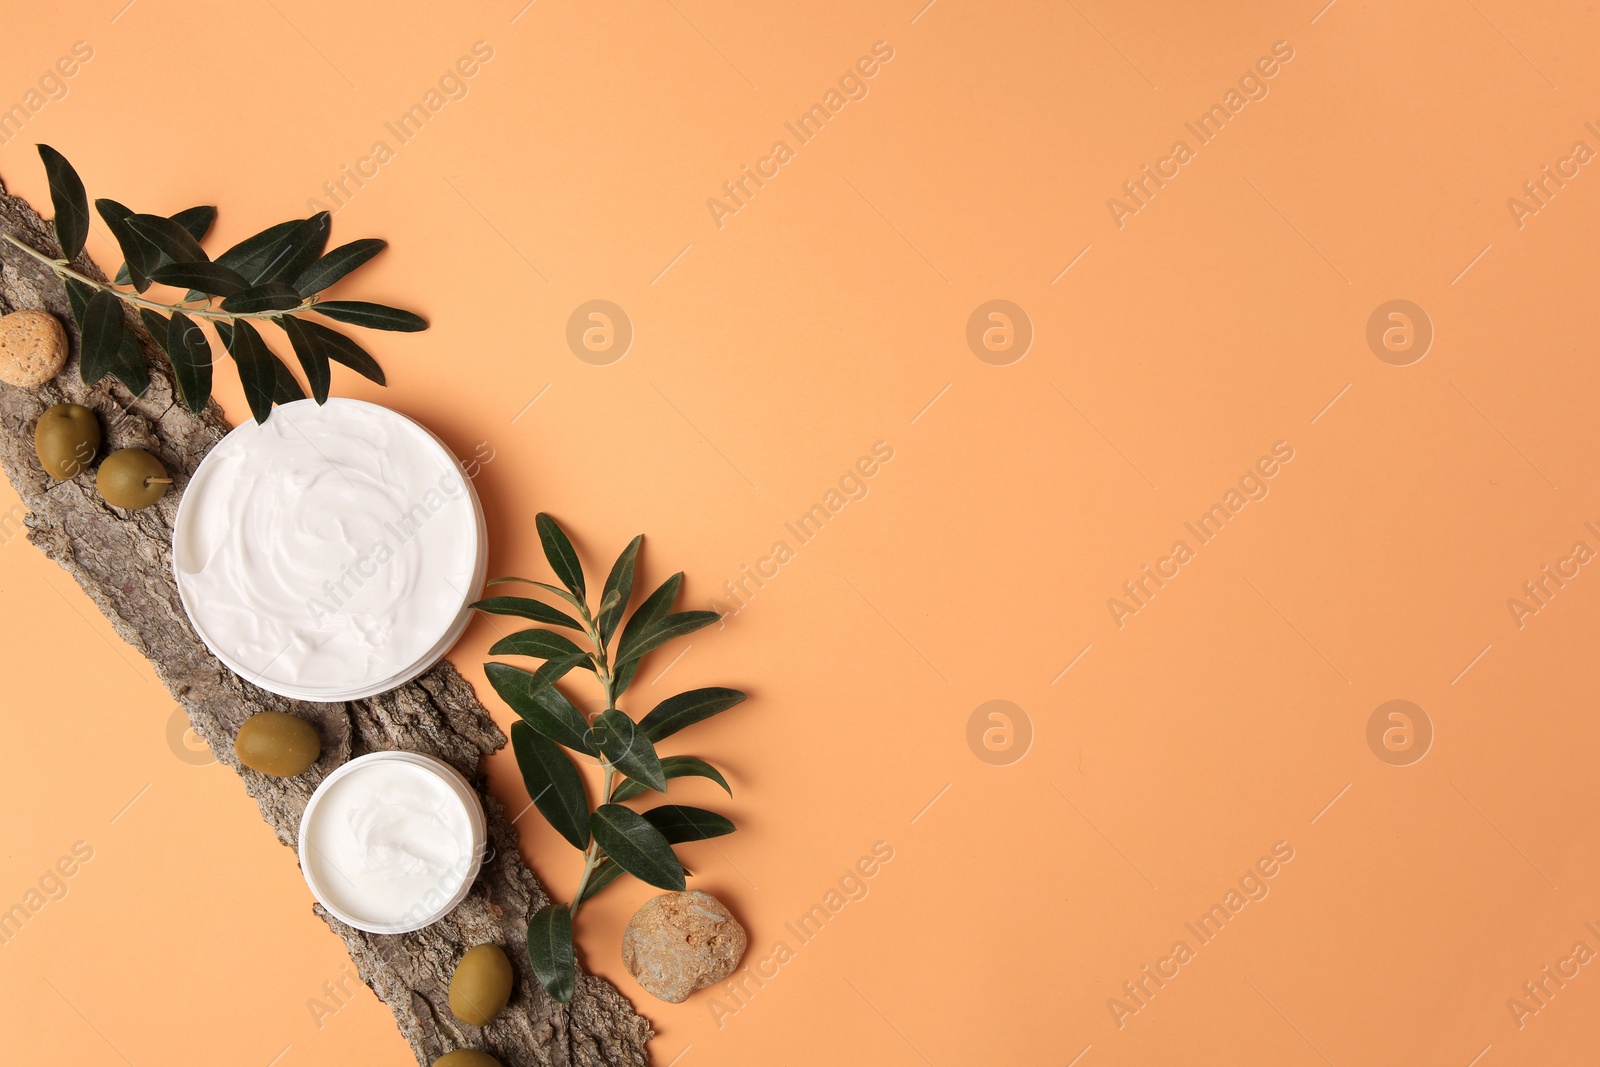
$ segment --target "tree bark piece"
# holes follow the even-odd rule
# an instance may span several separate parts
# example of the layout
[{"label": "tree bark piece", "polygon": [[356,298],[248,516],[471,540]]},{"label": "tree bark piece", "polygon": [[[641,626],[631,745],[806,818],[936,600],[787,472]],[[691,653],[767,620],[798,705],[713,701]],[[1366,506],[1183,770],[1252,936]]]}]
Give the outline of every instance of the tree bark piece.
[{"label": "tree bark piece", "polygon": [[[178,400],[169,366],[134,314],[125,316],[151,366],[151,386],[137,399],[110,378],[86,388],[78,375],[77,336],[64,288],[43,265],[0,242],[0,312],[39,308],[55,315],[71,336],[73,353],[61,375],[35,390],[0,385],[0,463],[29,510],[29,538],[74,578],[128,643],[143,653],[218,759],[235,770],[284,845],[295,848],[301,813],[315,786],[346,760],[372,751],[400,749],[430,754],[452,765],[473,783],[485,805],[491,850],[467,899],[439,923],[406,935],[372,935],[348,927],[316,905],[315,911],[344,941],[363,981],[389,1006],[421,1065],[457,1048],[478,1048],[511,1065],[644,1067],[653,1030],[618,990],[601,978],[582,974],[570,1005],[555,1004],[542,992],[525,961],[526,917],[549,899],[518,851],[516,834],[500,805],[487,795],[479,761],[507,741],[454,666],[445,660],[415,681],[371,699],[338,704],[297,703],[247,684],[213,657],[194,633],[180,603],[170,562],[173,521],[184,488],[200,460],[229,429],[215,401],[196,417]],[[33,447],[33,425],[44,408],[59,402],[80,403],[97,413],[106,435],[103,452],[136,445],[158,456],[175,479],[174,491],[143,512],[123,512],[104,503],[95,491],[92,471],[65,482],[53,482],[39,466]],[[261,709],[292,712],[316,724],[323,741],[323,756],[308,772],[291,779],[268,777],[240,765],[231,745],[240,723]],[[512,1000],[500,1016],[483,1029],[460,1023],[449,1013],[447,990],[455,965],[468,948],[489,941],[504,946],[517,972]],[[0,227],[47,254],[60,254],[52,227],[0,183]],[[84,253],[73,266],[88,277],[105,278]]]}]

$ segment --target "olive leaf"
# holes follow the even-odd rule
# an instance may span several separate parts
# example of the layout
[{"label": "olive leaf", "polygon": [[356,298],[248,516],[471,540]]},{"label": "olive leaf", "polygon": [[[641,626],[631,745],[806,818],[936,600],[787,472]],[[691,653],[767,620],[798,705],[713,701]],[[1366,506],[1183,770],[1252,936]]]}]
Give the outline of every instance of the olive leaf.
[{"label": "olive leaf", "polygon": [[80,338],[80,374],[85,385],[93,385],[110,372],[120,349],[125,328],[121,302],[111,293],[99,290],[89,299],[84,316],[83,329]]},{"label": "olive leaf", "polygon": [[623,632],[623,640],[627,642],[630,631],[642,630],[651,626],[667,614],[675,602],[684,577],[683,572],[677,572],[666,580],[643,601],[630,618]]},{"label": "olive leaf", "polygon": [[612,690],[614,696],[620,696],[629,688],[642,660],[635,660],[619,665],[614,672]]},{"label": "olive leaf", "polygon": [[250,279],[255,283],[286,282],[296,277],[323,253],[331,228],[331,213],[323,211],[300,223],[271,248],[260,267]]},{"label": "olive leaf", "polygon": [[729,709],[746,699],[746,694],[738,690],[724,687],[707,687],[686,692],[663,700],[641,720],[640,726],[652,742],[658,742],[690,725]]},{"label": "olive leaf", "polygon": [[522,722],[514,722],[511,728],[512,745],[518,766],[531,799],[540,812],[553,827],[577,849],[588,848],[591,828],[587,794],[581,775],[561,747]]},{"label": "olive leaf", "polygon": [[292,316],[284,316],[275,320],[285,332],[307,377],[307,381],[318,404],[326,403],[331,385],[331,371],[329,357],[325,347],[310,336],[306,329],[308,324]]},{"label": "olive leaf", "polygon": [[595,840],[608,856],[626,871],[648,884],[665,889],[682,891],[685,887],[684,870],[662,833],[641,815],[619,804],[605,803],[590,816],[590,828]]},{"label": "olive leaf", "polygon": [[626,872],[617,864],[608,858],[602,858],[592,870],[589,879],[577,901],[580,905],[586,902]]},{"label": "olive leaf", "polygon": [[541,512],[536,516],[536,525],[545,555],[553,571],[574,597],[580,600],[586,595],[585,580],[580,561],[570,540],[555,519],[547,513]]},{"label": "olive leaf", "polygon": [[487,598],[475,602],[471,607],[489,614],[520,617],[553,625],[559,625],[580,631],[584,629],[583,625],[565,613],[542,602],[528,598],[501,596]]},{"label": "olive leaf", "polygon": [[137,397],[142,395],[149,385],[149,371],[135,332],[125,329],[117,349],[112,358],[110,373]]},{"label": "olive leaf", "polygon": [[595,743],[608,762],[629,778],[659,792],[666,792],[666,779],[662,765],[650,740],[634,722],[618,709],[606,709],[596,719],[594,725]]},{"label": "olive leaf", "polygon": [[273,403],[279,405],[305,399],[305,393],[289,367],[274,355],[273,359],[274,379],[274,388]]},{"label": "olive leaf", "polygon": [[283,282],[263,282],[227,296],[221,303],[222,310],[240,314],[287,310],[297,307],[304,302],[300,294]]},{"label": "olive leaf", "polygon": [[166,350],[169,320],[158,312],[148,308],[139,308],[138,312],[140,319],[146,330],[162,349]]},{"label": "olive leaf", "polygon": [[165,347],[184,402],[191,412],[198,414],[203,410],[211,391],[213,357],[209,342],[198,325],[181,311],[175,311],[169,321]]},{"label": "olive leaf", "polygon": [[[68,278],[66,288],[73,317],[80,331],[80,373],[89,382],[88,375],[95,375],[94,381],[98,381],[109,373],[120,381],[136,396],[142,395],[149,385],[149,375],[137,337],[127,329],[119,306],[116,310],[115,322],[96,317],[92,333],[88,328],[90,307],[96,295],[102,295],[76,279]],[[147,324],[161,319],[157,313],[141,311],[141,316]],[[96,315],[108,315],[110,311],[103,304]]]},{"label": "olive leaf", "polygon": [[175,262],[152,267],[148,272],[150,280],[163,284],[190,289],[207,295],[227,297],[250,289],[250,282],[237,272],[219,263],[201,262]]},{"label": "olive leaf", "polygon": [[[649,629],[669,612],[677,597],[683,578],[683,572],[677,572],[668,578],[640,604],[623,628],[619,649],[638,639],[640,634]],[[614,693],[621,694],[631,682],[640,660],[621,662],[613,689]]]},{"label": "olive leaf", "polygon": [[[720,772],[708,762],[692,756],[670,756],[659,759],[664,776],[667,780],[683,777],[703,777],[716,782],[731,796],[733,791]],[[609,799],[612,803],[618,803],[638,797],[652,788],[630,778],[618,784],[613,790]]]},{"label": "olive leaf", "polygon": [[[575,655],[586,661],[590,660],[587,654],[569,639],[551,631],[539,629],[529,629],[502,638],[489,648],[490,655],[522,655],[548,660]],[[591,661],[589,669],[594,669]]]},{"label": "olive leaf", "polygon": [[643,818],[659,831],[665,840],[671,844],[707,839],[732,833],[735,829],[734,824],[724,816],[698,807],[668,804],[658,806],[643,813]]},{"label": "olive leaf", "polygon": [[640,535],[634,538],[623,551],[614,564],[604,586],[602,607],[597,621],[602,645],[609,643],[631,595],[637,558],[644,537]]},{"label": "olive leaf", "polygon": [[257,423],[265,422],[278,393],[278,361],[252,325],[245,321],[237,321],[223,334],[226,346],[237,366],[247,402]]},{"label": "olive leaf", "polygon": [[215,259],[218,264],[234,270],[251,281],[256,280],[274,250],[307,220],[291,219],[274,225],[232,246]]},{"label": "olive leaf", "polygon": [[511,583],[529,584],[545,590],[564,600],[576,608],[582,613],[588,611],[585,602],[567,590],[548,583],[517,577],[503,577],[490,580],[487,584],[492,585]]},{"label": "olive leaf", "polygon": [[590,661],[587,653],[579,652],[556,657],[549,660],[533,673],[533,685],[537,688],[552,686],[573,669]]},{"label": "olive leaf", "polygon": [[[375,360],[356,342],[340,333],[319,323],[294,316],[283,316],[280,320],[287,330],[288,324],[293,323],[302,343],[318,352],[321,358],[343,365],[380,385],[386,384],[385,375]],[[291,344],[295,340],[291,334]]]},{"label": "olive leaf", "polygon": [[304,270],[292,283],[295,290],[304,296],[308,297],[327,288],[369,260],[387,246],[385,241],[377,239],[361,239],[336,248],[322,256]]},{"label": "olive leaf", "polygon": [[147,214],[131,213],[124,220],[129,228],[168,261],[179,263],[209,262],[209,257],[185,227],[168,217]]},{"label": "olive leaf", "polygon": [[84,316],[89,302],[96,291],[84,283],[72,278],[65,278],[65,286],[73,318],[81,334],[85,320]]},{"label": "olive leaf", "polygon": [[126,266],[137,291],[144,292],[151,284],[150,274],[160,263],[160,253],[136,234],[125,220],[133,214],[132,210],[112,200],[102,198],[95,201],[95,207],[112,234],[124,256]]},{"label": "olive leaf", "polygon": [[670,614],[665,616],[648,628],[640,632],[631,644],[626,633],[618,649],[618,662],[625,663],[638,660],[651,651],[669,641],[720,621],[721,617],[716,611],[699,610]]},{"label": "olive leaf", "polygon": [[216,218],[217,210],[216,206],[195,206],[176,213],[169,218],[184,228],[196,242],[202,241],[209,232]]},{"label": "olive leaf", "polygon": [[486,675],[491,685],[506,703],[531,727],[545,737],[574,750],[595,756],[596,751],[590,739],[590,727],[582,715],[560,691],[548,685],[535,688],[533,675],[522,669],[499,663],[485,664]]},{"label": "olive leaf", "polygon": [[405,332],[414,332],[425,330],[429,324],[424,319],[410,312],[375,303],[362,301],[321,301],[313,306],[317,312],[335,320],[372,329]]},{"label": "olive leaf", "polygon": [[67,160],[52,147],[40,143],[37,147],[45,168],[54,212],[53,224],[64,260],[72,261],[84,250],[90,223],[86,190],[80,177]]},{"label": "olive leaf", "polygon": [[571,910],[565,905],[549,904],[529,918],[527,941],[529,957],[535,976],[546,993],[558,1003],[567,1003],[573,995],[576,981],[576,969]]},{"label": "olive leaf", "polygon": [[[627,872],[608,857],[602,856],[591,872],[589,879],[577,901],[578,906],[586,902]],[[686,866],[685,875],[693,875]]]},{"label": "olive leaf", "polygon": [[[186,209],[170,216],[171,221],[180,225],[196,243],[204,239],[215,219],[217,210],[214,206],[199,206]],[[129,264],[125,262],[119,269],[113,280],[115,285],[128,285],[134,283]]]}]

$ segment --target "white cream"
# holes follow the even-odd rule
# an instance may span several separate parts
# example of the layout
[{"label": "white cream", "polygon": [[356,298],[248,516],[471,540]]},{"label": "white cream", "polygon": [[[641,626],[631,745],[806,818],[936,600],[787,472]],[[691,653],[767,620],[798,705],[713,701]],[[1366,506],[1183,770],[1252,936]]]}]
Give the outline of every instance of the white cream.
[{"label": "white cream", "polygon": [[380,751],[350,762],[326,779],[309,801],[301,823],[300,859],[309,886],[327,908],[346,923],[374,932],[400,932],[420,927],[439,918],[464,896],[482,858],[485,823],[475,795],[461,778],[441,762],[409,753]]},{"label": "white cream", "polygon": [[333,398],[321,407],[309,400],[277,407],[265,424],[240,425],[212,450],[185,489],[174,535],[174,563],[180,594],[195,628],[214,653],[237,672],[268,689],[304,699],[347,699],[391,688],[443,654],[482,578],[481,520],[469,482],[448,450],[419,425],[385,408],[357,401]]}]

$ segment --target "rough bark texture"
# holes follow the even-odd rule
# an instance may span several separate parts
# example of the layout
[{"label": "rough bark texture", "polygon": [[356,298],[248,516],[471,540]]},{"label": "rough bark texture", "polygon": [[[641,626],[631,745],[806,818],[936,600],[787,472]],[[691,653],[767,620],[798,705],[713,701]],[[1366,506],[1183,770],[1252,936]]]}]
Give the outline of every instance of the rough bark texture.
[{"label": "rough bark texture", "polygon": [[[0,462],[28,508],[29,538],[74,577],[128,643],[143,653],[219,760],[235,770],[284,845],[295,847],[302,808],[322,778],[349,759],[376,750],[401,749],[430,754],[449,763],[475,784],[487,811],[491,852],[467,899],[441,922],[407,935],[374,935],[354,930],[317,907],[316,912],[344,940],[363,981],[387,1004],[421,1065],[459,1047],[488,1051],[507,1065],[645,1065],[651,1027],[610,983],[582,974],[570,1005],[556,1005],[545,996],[525,965],[526,916],[549,899],[518,852],[516,833],[486,789],[480,759],[505,745],[505,737],[452,665],[444,661],[414,682],[375,698],[340,704],[301,703],[276,696],[244,682],[213,657],[194,633],[181,606],[170,564],[172,530],[178,501],[198,462],[228,429],[215,402],[198,418],[178,402],[165,359],[130,313],[127,325],[137,331],[151,368],[151,386],[137,399],[110,378],[86,388],[78,375],[77,336],[64,289],[44,266],[0,242],[0,314],[33,307],[54,313],[72,336],[73,354],[60,376],[34,391],[0,385]],[[104,503],[95,492],[92,472],[56,484],[40,468],[32,444],[34,422],[46,407],[68,400],[96,411],[107,436],[102,450],[139,446],[159,456],[177,483],[158,504],[141,512],[125,513]],[[312,770],[290,780],[265,776],[238,764],[231,740],[247,717],[265,709],[294,712],[318,725],[324,752]],[[501,944],[518,967],[513,1000],[497,1019],[483,1029],[459,1023],[448,1011],[447,986],[456,963],[467,948],[486,941]],[[36,249],[59,255],[53,229],[24,201],[11,197],[0,184],[0,225]],[[105,278],[85,254],[73,266],[88,277]]]}]

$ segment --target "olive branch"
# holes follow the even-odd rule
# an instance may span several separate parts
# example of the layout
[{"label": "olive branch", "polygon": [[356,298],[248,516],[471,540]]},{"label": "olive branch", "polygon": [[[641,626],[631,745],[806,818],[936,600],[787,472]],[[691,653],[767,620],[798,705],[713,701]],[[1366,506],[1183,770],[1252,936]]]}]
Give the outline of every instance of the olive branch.
[{"label": "olive branch", "polygon": [[[121,304],[134,309],[170,362],[183,402],[198,415],[212,393],[213,355],[210,341],[195,320],[209,321],[236,364],[247,401],[257,422],[267,421],[273,405],[306,398],[295,375],[264,341],[255,323],[269,321],[285,331],[317,403],[326,402],[331,382],[331,363],[339,363],[383,386],[386,378],[376,361],[354,339],[303,315],[310,311],[338,322],[374,329],[410,332],[424,330],[428,323],[413,313],[371,302],[327,300],[318,295],[386,248],[383,240],[363,239],[325,251],[332,223],[329,212],[279,223],[231,247],[213,261],[201,245],[218,212],[212,205],[189,208],[170,216],[137,213],[110,199],[96,199],[95,207],[127,260],[109,285],[89,277],[70,266],[85,248],[90,222],[87,194],[80,176],[59,152],[42,143],[38,148],[46,170],[55,215],[53,224],[61,255],[57,258],[5,231],[0,238],[48,267],[64,284],[80,334],[80,374],[90,386],[110,374],[138,396],[149,386],[149,373],[135,335],[128,329]],[[181,300],[167,303],[142,296],[154,283],[187,290]]]},{"label": "olive branch", "polygon": [[[561,586],[522,578],[499,578],[488,584],[521,583],[538,588],[564,604],[563,609],[529,597],[493,596],[472,605],[481,612],[521,618],[582,633],[588,649],[553,629],[533,628],[502,638],[489,649],[491,655],[528,656],[545,661],[535,672],[497,662],[484,665],[492,687],[521,719],[510,727],[513,750],[532,802],[556,831],[584,855],[584,868],[570,905],[550,903],[529,918],[527,944],[533,972],[550,997],[565,1004],[573,994],[576,974],[573,922],[582,906],[625,872],[662,889],[684,891],[687,872],[670,846],[732,833],[735,825],[722,815],[697,807],[663,803],[640,813],[623,804],[649,792],[666,793],[669,779],[690,776],[709,778],[732,795],[726,779],[711,763],[688,755],[659,757],[655,745],[688,726],[733,707],[746,698],[739,690],[717,687],[696,689],[667,698],[637,722],[616,706],[646,655],[665,644],[720,620],[716,611],[672,611],[684,574],[675,573],[644,599],[618,630],[631,596],[642,535],[633,539],[618,557],[604,584],[598,608],[590,611],[582,565],[569,538],[550,515],[539,513],[537,527],[545,555]],[[594,673],[604,697],[604,709],[586,717],[555,685],[577,667]],[[602,804],[592,809],[584,779],[564,749],[597,759],[603,772]]]}]

